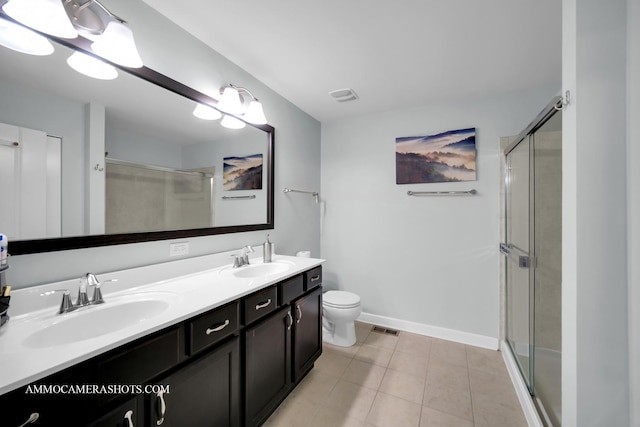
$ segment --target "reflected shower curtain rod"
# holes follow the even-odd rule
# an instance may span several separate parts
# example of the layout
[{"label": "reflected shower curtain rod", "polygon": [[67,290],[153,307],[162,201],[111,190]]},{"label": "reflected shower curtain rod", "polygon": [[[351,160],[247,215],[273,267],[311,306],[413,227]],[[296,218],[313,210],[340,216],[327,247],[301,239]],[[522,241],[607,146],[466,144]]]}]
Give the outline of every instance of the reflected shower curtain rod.
[{"label": "reflected shower curtain rod", "polygon": [[207,178],[214,178],[214,175],[207,173],[203,172],[182,170],[173,168],[155,165],[141,163],[117,159],[105,157],[105,162],[112,164],[125,166],[136,167],[151,170],[173,173],[202,177]]}]

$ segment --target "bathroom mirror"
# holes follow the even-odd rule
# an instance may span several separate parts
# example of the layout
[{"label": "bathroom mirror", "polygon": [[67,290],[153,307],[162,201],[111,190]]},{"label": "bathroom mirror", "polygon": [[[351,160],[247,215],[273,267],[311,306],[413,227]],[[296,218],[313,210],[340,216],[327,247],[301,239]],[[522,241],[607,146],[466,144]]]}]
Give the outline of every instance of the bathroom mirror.
[{"label": "bathroom mirror", "polygon": [[226,129],[218,121],[205,121],[191,114],[198,103],[214,105],[214,100],[150,69],[119,69],[115,80],[98,80],[80,74],[69,67],[66,60],[84,42],[80,39],[71,42],[59,40],[52,55],[43,57],[22,54],[0,46],[0,170],[2,207],[0,230],[10,237],[12,255],[167,239],[175,239],[273,228],[273,159],[274,129],[267,125],[257,126],[248,124],[242,129]]}]

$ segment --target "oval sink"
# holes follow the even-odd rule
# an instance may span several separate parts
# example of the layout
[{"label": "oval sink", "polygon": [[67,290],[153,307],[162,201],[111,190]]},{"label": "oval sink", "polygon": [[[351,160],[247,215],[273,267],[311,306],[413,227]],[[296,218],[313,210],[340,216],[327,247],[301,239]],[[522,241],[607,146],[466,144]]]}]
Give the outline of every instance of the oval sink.
[{"label": "oval sink", "polygon": [[239,278],[251,278],[267,276],[284,272],[289,269],[291,265],[285,263],[279,262],[275,262],[271,263],[254,264],[238,268],[237,270],[233,271],[233,275]]},{"label": "oval sink", "polygon": [[60,315],[51,323],[29,335],[24,341],[25,346],[33,348],[50,347],[82,341],[108,334],[145,321],[162,313],[170,307],[170,300],[165,295],[159,297],[143,296],[127,300],[127,296],[119,297],[118,301],[108,300],[103,304],[85,307],[73,312]]}]

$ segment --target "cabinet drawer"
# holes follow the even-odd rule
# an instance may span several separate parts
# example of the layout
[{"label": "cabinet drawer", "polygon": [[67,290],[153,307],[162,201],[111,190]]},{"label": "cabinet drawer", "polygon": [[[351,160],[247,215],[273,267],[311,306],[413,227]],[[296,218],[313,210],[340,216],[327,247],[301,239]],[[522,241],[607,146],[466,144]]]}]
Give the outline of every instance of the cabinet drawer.
[{"label": "cabinet drawer", "polygon": [[304,273],[304,290],[307,291],[316,287],[322,284],[322,266],[318,266],[313,269],[308,271]]},{"label": "cabinet drawer", "polygon": [[271,312],[277,308],[277,286],[273,286],[264,290],[251,295],[245,298],[244,303],[244,318],[245,326]]},{"label": "cabinet drawer", "polygon": [[300,275],[289,279],[281,283],[280,286],[281,291],[280,294],[281,298],[280,302],[282,305],[287,304],[304,293],[304,279],[302,275]]},{"label": "cabinet drawer", "polygon": [[98,363],[99,380],[100,384],[142,384],[177,364],[180,359],[180,329],[176,327],[144,340],[125,350],[118,349],[111,355]]},{"label": "cabinet drawer", "polygon": [[188,354],[192,355],[201,350],[212,345],[236,332],[239,324],[239,306],[238,301],[234,303],[214,310],[188,322]]}]

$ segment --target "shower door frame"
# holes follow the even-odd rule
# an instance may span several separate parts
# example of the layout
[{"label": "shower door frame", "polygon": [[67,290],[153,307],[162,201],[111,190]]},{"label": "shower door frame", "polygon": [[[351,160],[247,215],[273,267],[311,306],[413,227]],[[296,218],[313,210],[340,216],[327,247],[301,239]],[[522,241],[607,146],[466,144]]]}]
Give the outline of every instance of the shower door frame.
[{"label": "shower door frame", "polygon": [[[506,244],[500,244],[500,251],[506,256],[505,267],[505,305],[509,300],[509,279],[508,270],[510,261],[509,244],[509,202],[510,193],[509,170],[509,154],[525,140],[529,144],[528,151],[530,168],[529,175],[529,221],[528,228],[529,238],[527,255],[518,254],[519,266],[529,269],[529,281],[528,322],[529,337],[528,348],[528,367],[523,367],[515,349],[511,344],[508,333],[509,329],[509,309],[505,306],[505,339],[507,346],[510,350],[526,386],[541,417],[545,418],[546,422],[550,423],[545,409],[535,396],[535,267],[535,221],[533,216],[535,208],[535,193],[534,189],[535,183],[535,159],[534,154],[535,148],[534,135],[553,115],[562,110],[562,96],[555,96],[536,117],[504,150],[505,191],[504,204],[504,233]],[[528,373],[526,375],[523,369],[527,369]]]}]

